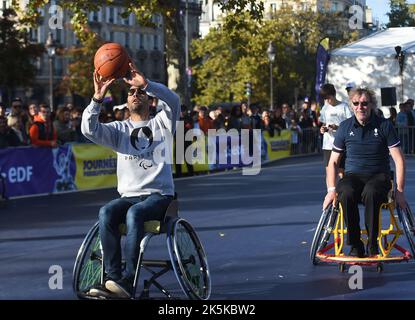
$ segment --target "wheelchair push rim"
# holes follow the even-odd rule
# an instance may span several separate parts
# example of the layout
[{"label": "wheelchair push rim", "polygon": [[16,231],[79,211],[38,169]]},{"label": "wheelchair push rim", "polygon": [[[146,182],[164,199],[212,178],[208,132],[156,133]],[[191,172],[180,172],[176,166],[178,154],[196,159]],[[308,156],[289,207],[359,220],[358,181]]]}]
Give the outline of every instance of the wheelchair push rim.
[{"label": "wheelchair push rim", "polygon": [[415,260],[415,240],[414,242],[415,229],[414,218],[410,209],[408,205],[407,204],[407,208],[404,210],[400,209],[399,206],[396,207],[400,221],[409,245],[412,256]]},{"label": "wheelchair push rim", "polygon": [[102,251],[99,233],[99,226],[97,222],[88,233],[83,242],[78,252],[75,262],[73,273],[73,289],[77,296],[84,299],[89,298],[94,298],[87,294],[90,288],[101,283],[102,283]]},{"label": "wheelchair push rim", "polygon": [[170,225],[167,241],[169,254],[172,262],[173,269],[180,286],[189,299],[200,300],[205,300],[209,299],[211,292],[211,285],[210,274],[206,256],[204,249],[193,227],[184,219],[179,218],[173,220]]},{"label": "wheelchair push rim", "polygon": [[330,238],[331,233],[331,229],[333,228],[336,218],[336,208],[331,204],[325,209],[324,209],[318,224],[315,232],[310,250],[310,256],[311,262],[315,265],[317,265],[319,261],[318,253],[324,248],[326,247]]}]

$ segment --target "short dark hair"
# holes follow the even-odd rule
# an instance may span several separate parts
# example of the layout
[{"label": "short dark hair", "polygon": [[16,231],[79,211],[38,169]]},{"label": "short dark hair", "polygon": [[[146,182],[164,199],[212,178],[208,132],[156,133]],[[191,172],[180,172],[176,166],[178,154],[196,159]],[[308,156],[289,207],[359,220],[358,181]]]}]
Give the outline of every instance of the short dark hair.
[{"label": "short dark hair", "polygon": [[321,86],[320,91],[320,95],[323,99],[327,99],[330,96],[336,97],[336,90],[334,86],[334,85],[328,83]]}]

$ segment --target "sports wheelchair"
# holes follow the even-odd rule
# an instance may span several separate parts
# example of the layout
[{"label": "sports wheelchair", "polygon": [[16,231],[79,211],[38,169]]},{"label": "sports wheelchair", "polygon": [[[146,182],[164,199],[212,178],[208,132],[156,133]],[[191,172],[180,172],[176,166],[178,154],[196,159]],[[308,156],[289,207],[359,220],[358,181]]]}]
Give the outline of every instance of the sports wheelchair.
[{"label": "sports wheelchair", "polygon": [[[378,272],[383,272],[383,263],[396,263],[415,259],[415,244],[414,240],[415,232],[415,220],[408,204],[406,210],[402,210],[395,204],[394,195],[394,185],[392,180],[392,187],[389,193],[387,202],[381,204],[379,211],[379,231],[378,235],[379,255],[370,257],[360,258],[345,255],[344,251],[345,241],[345,237],[347,230],[343,209],[339,201],[335,201],[335,205],[330,205],[323,211],[315,232],[310,251],[310,258],[312,263],[316,265],[322,262],[338,264],[341,272],[345,271],[347,265],[357,265],[376,266]],[[390,217],[389,228],[382,229],[382,209],[386,209],[389,213]],[[409,245],[409,251],[397,244],[398,240],[404,234]],[[367,231],[362,229],[361,234],[362,241],[367,245]]]},{"label": "sports wheelchair", "polygon": [[[201,243],[193,227],[184,219],[178,217],[178,206],[177,195],[166,210],[164,221],[145,221],[145,235],[140,243],[140,254],[139,254],[131,299],[136,299],[140,273],[142,267],[152,274],[151,278],[143,281],[143,289],[138,299],[150,299],[150,288],[153,284],[167,299],[173,299],[172,294],[156,280],[166,272],[173,271],[183,292],[189,299],[202,300],[209,299],[211,291],[211,283],[209,269],[205,252]],[[103,259],[104,254],[100,240],[98,221],[88,232],[78,252],[73,269],[73,289],[79,299],[99,299],[88,294],[90,288],[104,282],[105,274]],[[144,259],[144,252],[151,238],[162,234],[166,234],[167,245],[169,260],[154,260]],[[120,231],[122,235],[126,234],[126,224],[120,224]],[[125,267],[124,260],[121,265]]]}]

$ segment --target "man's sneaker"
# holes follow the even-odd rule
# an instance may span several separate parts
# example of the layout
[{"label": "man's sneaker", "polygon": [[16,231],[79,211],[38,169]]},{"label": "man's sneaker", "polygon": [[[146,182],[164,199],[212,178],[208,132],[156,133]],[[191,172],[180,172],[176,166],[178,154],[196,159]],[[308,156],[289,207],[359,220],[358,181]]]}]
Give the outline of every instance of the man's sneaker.
[{"label": "man's sneaker", "polygon": [[106,289],[107,289],[114,294],[119,298],[129,298],[131,297],[132,289],[132,282],[125,278],[122,279],[117,281],[111,280],[106,281],[105,285]]},{"label": "man's sneaker", "polygon": [[116,295],[107,289],[106,289],[104,285],[100,284],[90,288],[90,289],[87,293],[87,295],[94,297],[111,298],[116,298]]},{"label": "man's sneaker", "polygon": [[349,254],[349,255],[353,257],[364,258],[365,256],[365,252],[363,242],[362,244],[361,242],[357,244],[352,246],[351,250]]}]

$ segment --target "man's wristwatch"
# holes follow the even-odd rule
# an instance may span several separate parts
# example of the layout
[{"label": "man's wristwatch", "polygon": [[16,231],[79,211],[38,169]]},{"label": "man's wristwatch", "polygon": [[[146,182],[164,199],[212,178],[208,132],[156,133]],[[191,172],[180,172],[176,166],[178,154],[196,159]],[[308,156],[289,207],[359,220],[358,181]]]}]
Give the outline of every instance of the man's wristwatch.
[{"label": "man's wristwatch", "polygon": [[92,99],[95,103],[102,104],[104,100],[103,98],[101,99],[96,99],[94,96]]}]

